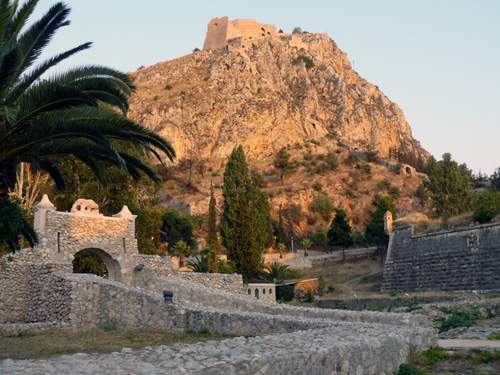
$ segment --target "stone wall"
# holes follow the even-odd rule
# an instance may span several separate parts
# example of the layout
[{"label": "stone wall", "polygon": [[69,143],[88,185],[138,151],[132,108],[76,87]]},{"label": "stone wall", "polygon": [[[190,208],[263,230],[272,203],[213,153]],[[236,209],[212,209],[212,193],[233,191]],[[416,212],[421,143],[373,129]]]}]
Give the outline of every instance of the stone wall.
[{"label": "stone wall", "polygon": [[398,314],[375,312],[334,310],[300,307],[266,301],[256,300],[252,295],[229,293],[222,290],[215,290],[199,284],[180,279],[173,275],[166,278],[155,278],[145,270],[137,273],[134,281],[136,286],[155,294],[160,298],[164,290],[171,290],[174,294],[174,302],[189,308],[208,309],[217,309],[246,312],[252,312],[273,315],[287,315],[302,318],[309,318],[328,319],[351,322],[365,322],[381,324],[402,325],[414,327],[431,325],[429,319],[423,316],[408,314]]},{"label": "stone wall", "polygon": [[230,274],[208,273],[186,272],[171,273],[180,279],[181,279],[200,284],[211,288],[239,294],[244,294],[246,290],[244,287],[243,282],[242,276],[239,274]]},{"label": "stone wall", "polygon": [[274,36],[278,34],[276,27],[272,25],[258,23],[256,20],[250,19],[241,19],[229,20],[228,17],[213,18],[208,24],[207,28],[207,32],[204,43],[203,50],[212,50],[224,48],[230,40],[238,38],[246,42],[250,42],[253,40]]},{"label": "stone wall", "polygon": [[405,226],[396,228],[391,236],[384,271],[383,290],[410,291],[437,290],[447,291],[454,290],[479,290],[500,289],[500,223],[496,223],[444,232],[418,235],[414,235],[411,226]]},{"label": "stone wall", "polygon": [[69,270],[65,265],[56,265],[49,263],[34,263],[30,261],[32,252],[21,252],[19,253],[5,256],[0,258],[0,324],[13,323],[23,323],[33,321],[30,315],[30,303],[37,299],[38,286],[46,282],[46,275],[56,269]]}]

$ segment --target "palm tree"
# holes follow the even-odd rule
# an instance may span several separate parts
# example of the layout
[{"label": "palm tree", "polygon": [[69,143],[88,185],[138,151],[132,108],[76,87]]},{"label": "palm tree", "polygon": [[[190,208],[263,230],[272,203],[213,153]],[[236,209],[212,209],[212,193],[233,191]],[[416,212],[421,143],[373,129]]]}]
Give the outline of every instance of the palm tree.
[{"label": "palm tree", "polygon": [[302,245],[304,249],[304,257],[306,257],[310,254],[308,254],[308,250],[310,249],[312,245],[312,241],[308,238],[304,238],[302,241]]},{"label": "palm tree", "polygon": [[[140,151],[142,155],[151,154],[161,162],[163,153],[172,161],[176,155],[167,141],[127,118],[128,100],[135,86],[128,75],[106,67],[96,65],[79,67],[48,77],[44,75],[49,69],[78,52],[88,49],[92,43],[85,43],[36,64],[42,52],[57,31],[68,24],[69,6],[59,2],[54,5],[38,20],[26,25],[39,0],[27,0],[21,6],[17,0],[0,0],[0,213],[4,214],[4,221],[0,220],[0,240],[15,248],[20,233],[32,244],[36,242],[36,236],[24,217],[19,220],[19,208],[8,200],[8,193],[15,187],[16,173],[21,163],[28,163],[34,170],[45,171],[53,179],[57,187],[63,189],[65,185],[60,168],[65,159],[72,157],[87,165],[100,180],[105,179],[104,167],[114,165],[129,173],[134,179],[138,179],[144,174],[155,180],[159,180],[154,171],[133,155]],[[6,223],[10,224],[10,232],[2,231]],[[16,219],[18,224],[13,227],[10,218]]]}]

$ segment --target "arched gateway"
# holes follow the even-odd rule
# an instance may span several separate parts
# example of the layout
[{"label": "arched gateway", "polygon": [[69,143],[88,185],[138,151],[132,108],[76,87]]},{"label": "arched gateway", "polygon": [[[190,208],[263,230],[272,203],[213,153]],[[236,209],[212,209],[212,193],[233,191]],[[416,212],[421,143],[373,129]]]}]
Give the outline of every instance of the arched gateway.
[{"label": "arched gateway", "polygon": [[135,223],[136,215],[132,214],[125,205],[118,214],[108,217],[101,214],[96,203],[90,200],[78,199],[73,206],[71,212],[58,212],[45,194],[44,197],[36,207],[35,216],[35,229],[39,237],[39,243],[36,247],[47,257],[47,261],[72,264],[75,254],[86,251],[96,256],[106,264],[109,279],[120,281],[126,281],[130,278],[139,256],[135,234]]}]

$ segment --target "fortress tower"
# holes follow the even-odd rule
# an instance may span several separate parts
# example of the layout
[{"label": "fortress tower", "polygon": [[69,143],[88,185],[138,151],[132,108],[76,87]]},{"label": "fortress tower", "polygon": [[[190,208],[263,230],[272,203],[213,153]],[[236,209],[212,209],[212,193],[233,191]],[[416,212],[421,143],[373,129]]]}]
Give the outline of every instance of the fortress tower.
[{"label": "fortress tower", "polygon": [[240,38],[242,42],[249,42],[253,40],[274,36],[278,34],[276,27],[272,25],[258,23],[256,20],[250,19],[241,19],[229,20],[227,16],[226,17],[216,18],[212,19],[208,24],[208,26],[203,49],[206,50],[223,49],[228,43],[228,41],[235,39]]}]

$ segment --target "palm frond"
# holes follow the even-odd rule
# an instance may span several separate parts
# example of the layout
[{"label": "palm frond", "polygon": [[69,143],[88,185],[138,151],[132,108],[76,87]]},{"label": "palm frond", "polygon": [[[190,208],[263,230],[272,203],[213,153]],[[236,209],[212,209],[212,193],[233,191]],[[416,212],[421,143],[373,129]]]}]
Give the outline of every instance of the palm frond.
[{"label": "palm frond", "polygon": [[87,49],[91,47],[92,43],[84,43],[74,48],[60,54],[54,56],[35,68],[30,72],[25,74],[13,88],[7,97],[5,102],[9,103],[15,100],[27,89],[46,72],[53,67],[62,61],[79,52]]},{"label": "palm frond", "polygon": [[11,32],[17,36],[25,25],[32,14],[35,8],[39,1],[40,0],[27,0],[16,13],[12,21]]}]

